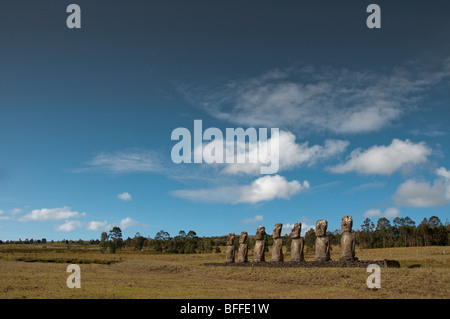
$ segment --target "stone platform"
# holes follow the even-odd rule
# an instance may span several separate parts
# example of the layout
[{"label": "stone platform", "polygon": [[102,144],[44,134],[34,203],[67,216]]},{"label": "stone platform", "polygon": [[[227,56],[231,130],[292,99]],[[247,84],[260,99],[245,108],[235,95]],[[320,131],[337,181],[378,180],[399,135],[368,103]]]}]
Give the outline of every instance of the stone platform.
[{"label": "stone platform", "polygon": [[346,261],[306,261],[294,262],[290,261],[278,262],[256,262],[234,263],[205,263],[204,266],[217,266],[240,267],[257,267],[280,268],[327,268],[344,268],[342,267],[354,268],[361,267],[366,268],[372,264],[376,264],[383,268],[400,268],[399,262],[395,260],[389,260],[386,259],[382,260],[368,260]]}]

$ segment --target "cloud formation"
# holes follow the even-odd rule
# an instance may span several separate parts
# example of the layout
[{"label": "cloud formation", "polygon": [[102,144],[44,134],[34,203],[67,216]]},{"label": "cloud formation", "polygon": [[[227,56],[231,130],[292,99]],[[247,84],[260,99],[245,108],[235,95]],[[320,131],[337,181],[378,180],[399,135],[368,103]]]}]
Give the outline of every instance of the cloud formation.
[{"label": "cloud formation", "polygon": [[434,180],[433,185],[429,182],[420,182],[410,179],[405,182],[398,187],[393,197],[396,204],[400,206],[415,207],[426,207],[443,206],[450,203],[450,171],[443,167],[441,167],[435,171],[438,178]]},{"label": "cloud formation", "polygon": [[257,179],[248,185],[240,186],[229,186],[206,189],[188,190],[178,190],[173,192],[173,195],[182,198],[194,201],[225,203],[237,204],[240,203],[249,203],[253,204],[278,199],[289,199],[293,196],[308,189],[310,186],[307,180],[302,184],[296,180],[289,182],[285,179],[287,178],[277,175],[267,175]]},{"label": "cloud formation", "polygon": [[105,231],[111,228],[107,221],[92,221],[88,223],[86,227],[87,230],[95,231],[99,231],[101,230]]},{"label": "cloud formation", "polygon": [[143,227],[144,225],[138,222],[132,218],[130,217],[126,217],[120,221],[119,226],[122,230],[131,227],[136,226]]},{"label": "cloud formation", "polygon": [[240,222],[243,224],[250,224],[258,222],[263,220],[263,216],[261,215],[255,215],[254,217],[245,219]]},{"label": "cloud formation", "polygon": [[131,201],[132,199],[132,195],[127,192],[125,192],[120,194],[116,197],[119,199],[123,201]]},{"label": "cloud formation", "polygon": [[373,146],[367,150],[357,149],[352,152],[349,156],[347,162],[329,168],[330,171],[334,173],[345,173],[354,172],[366,175],[374,174],[385,175],[390,175],[396,171],[408,165],[420,164],[426,162],[432,150],[423,142],[418,143],[414,143],[407,139],[404,141],[397,139],[393,139],[392,143],[388,146]]},{"label": "cloud formation", "polygon": [[8,216],[4,216],[5,211],[4,213],[4,211],[0,209],[0,220],[8,220],[11,218]]},{"label": "cloud formation", "polygon": [[437,71],[423,66],[413,65],[398,67],[390,72],[360,71],[330,67],[317,68],[310,66],[299,68],[275,69],[258,77],[237,81],[230,81],[218,87],[203,88],[199,93],[184,89],[185,96],[195,105],[200,106],[215,118],[240,125],[253,126],[288,128],[296,130],[329,131],[337,133],[360,133],[377,131],[393,122],[416,107],[419,94],[444,80],[450,73],[450,58],[442,62]]},{"label": "cloud formation", "polygon": [[65,206],[64,207],[58,208],[49,209],[45,208],[33,210],[29,213],[20,218],[19,217],[19,221],[48,221],[50,220],[55,221],[63,219],[75,218],[80,217],[85,215],[85,213],[80,213],[76,211],[72,211],[69,207]]},{"label": "cloud formation", "polygon": [[[303,216],[299,221],[302,225],[300,236],[305,236],[306,232],[310,230],[311,228],[315,229],[315,225],[311,224],[308,223],[301,220],[305,219]],[[294,223],[286,223],[284,224],[283,225],[282,232],[282,236],[286,235],[290,235],[291,232],[294,225]]]},{"label": "cloud formation", "polygon": [[369,218],[373,217],[377,217],[382,218],[380,217],[393,218],[399,216],[400,212],[400,211],[398,208],[394,207],[388,207],[384,212],[384,213],[379,209],[371,209],[364,212],[363,216]]},{"label": "cloud formation", "polygon": [[[279,131],[279,158],[278,156],[279,167],[278,172],[284,171],[303,166],[311,167],[318,162],[332,158],[344,152],[349,145],[348,141],[329,139],[325,141],[324,145],[317,145],[309,146],[309,142],[296,143],[296,137],[293,133],[286,131]],[[231,163],[226,165],[222,172],[226,174],[233,175],[241,174],[254,175],[260,174],[261,163],[269,162],[270,158],[261,158],[259,163],[251,164],[248,159],[250,157],[258,158],[258,149],[270,149],[271,138],[264,142],[258,141],[258,146],[246,145],[237,147],[238,154],[245,153],[246,157],[246,163]],[[271,160],[275,160],[273,157]]]},{"label": "cloud formation", "polygon": [[79,171],[94,170],[103,170],[114,174],[141,172],[142,173],[159,172],[162,168],[160,157],[158,153],[151,151],[135,148],[131,149],[109,153],[101,153],[97,155],[91,160],[87,162],[87,167]]},{"label": "cloud formation", "polygon": [[82,227],[83,224],[79,221],[75,220],[69,220],[71,221],[67,221],[63,224],[56,226],[55,229],[57,231],[65,232],[69,232],[81,227]]}]

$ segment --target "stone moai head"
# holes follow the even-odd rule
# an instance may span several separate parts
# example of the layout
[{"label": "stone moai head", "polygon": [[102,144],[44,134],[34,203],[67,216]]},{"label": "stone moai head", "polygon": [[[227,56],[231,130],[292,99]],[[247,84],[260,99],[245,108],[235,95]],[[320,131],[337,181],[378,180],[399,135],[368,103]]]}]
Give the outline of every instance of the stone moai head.
[{"label": "stone moai head", "polygon": [[327,224],[328,224],[326,220],[318,220],[316,223],[316,237],[321,237],[326,235],[327,228]]},{"label": "stone moai head", "polygon": [[344,216],[343,218],[342,216],[341,228],[341,232],[350,232],[352,231],[352,227],[353,223],[352,216]]},{"label": "stone moai head", "polygon": [[242,232],[241,233],[239,241],[240,244],[245,244],[247,241],[248,233],[244,231]]},{"label": "stone moai head", "polygon": [[291,231],[291,238],[300,238],[302,224],[300,223],[295,223]]},{"label": "stone moai head", "polygon": [[264,240],[265,238],[266,233],[265,232],[265,227],[263,226],[259,226],[257,229],[256,235],[255,238],[257,240]]},{"label": "stone moai head", "polygon": [[274,239],[277,238],[281,237],[282,225],[281,223],[277,223],[276,225],[275,223],[275,229],[273,231],[273,237]]},{"label": "stone moai head", "polygon": [[233,246],[234,244],[235,234],[233,233],[229,233],[228,235],[227,242],[227,246]]}]

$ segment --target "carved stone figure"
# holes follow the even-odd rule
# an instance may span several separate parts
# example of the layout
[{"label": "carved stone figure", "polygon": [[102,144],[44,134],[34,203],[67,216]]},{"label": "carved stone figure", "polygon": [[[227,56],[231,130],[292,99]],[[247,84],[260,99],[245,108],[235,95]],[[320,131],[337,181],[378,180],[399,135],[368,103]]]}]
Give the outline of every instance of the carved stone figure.
[{"label": "carved stone figure", "polygon": [[248,262],[248,246],[247,241],[248,233],[244,231],[240,233],[242,234],[241,235],[239,241],[239,247],[238,258],[238,262],[242,263],[243,262]]},{"label": "carved stone figure", "polygon": [[303,251],[304,247],[304,239],[300,237],[302,224],[300,223],[295,223],[291,231],[290,238],[291,236],[291,250],[290,248],[291,256],[291,261],[299,262],[304,260],[304,255]]},{"label": "carved stone figure", "polygon": [[315,260],[318,261],[326,261],[330,260],[330,240],[326,233],[327,229],[327,221],[325,220],[318,220],[316,223],[316,228],[315,255]]},{"label": "carved stone figure", "polygon": [[235,261],[235,248],[234,244],[235,234],[233,233],[229,233],[227,241],[226,261],[226,263],[234,263]]},{"label": "carved stone figure", "polygon": [[356,244],[355,235],[352,231],[352,227],[353,223],[351,216],[343,216],[341,224],[341,256],[340,261],[347,261],[355,260],[359,259],[355,257],[355,250]]},{"label": "carved stone figure", "polygon": [[276,225],[275,223],[275,228],[273,231],[273,240],[274,240],[272,248],[272,256],[271,260],[272,262],[276,262],[283,261],[282,242],[281,233],[282,229],[282,225],[281,223],[277,223]]},{"label": "carved stone figure", "polygon": [[256,240],[254,248],[254,262],[264,262],[265,260],[265,235],[266,235],[265,231],[265,227],[261,226],[257,228],[257,230],[255,238]]}]

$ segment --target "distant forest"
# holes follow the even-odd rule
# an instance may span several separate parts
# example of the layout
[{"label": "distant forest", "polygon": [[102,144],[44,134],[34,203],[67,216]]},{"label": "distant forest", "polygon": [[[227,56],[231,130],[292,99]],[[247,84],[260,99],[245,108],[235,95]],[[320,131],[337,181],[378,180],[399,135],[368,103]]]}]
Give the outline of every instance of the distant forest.
[{"label": "distant forest", "polygon": [[[357,244],[361,249],[377,248],[423,246],[444,246],[450,244],[450,226],[447,220],[444,225],[438,217],[433,216],[428,219],[424,218],[418,226],[410,217],[402,218],[398,217],[394,219],[392,224],[386,217],[379,218],[376,225],[367,217],[363,224],[355,231]],[[198,237],[196,232],[191,230],[186,233],[183,229],[177,235],[172,237],[168,232],[162,230],[157,233],[154,238],[145,237],[138,233],[133,237],[122,239],[122,230],[118,227],[113,227],[110,231],[101,233],[100,239],[85,241],[81,239],[76,241],[72,240],[50,241],[55,244],[66,245],[69,250],[71,245],[96,246],[103,252],[115,253],[119,250],[153,251],[157,253],[176,253],[180,254],[221,252],[220,246],[226,246],[227,236],[207,237]],[[305,234],[304,238],[306,251],[314,249],[315,240],[315,231],[312,227]],[[0,241],[0,244],[48,244],[47,239],[29,239],[14,241]],[[332,232],[328,232],[332,245],[340,245],[341,229]],[[290,247],[290,235],[283,235],[283,245],[287,246],[288,252]],[[247,247],[252,248],[256,242],[253,235],[249,234]],[[274,242],[269,232],[266,237],[266,247],[271,246]],[[237,248],[240,234],[236,234],[235,243]]]}]

